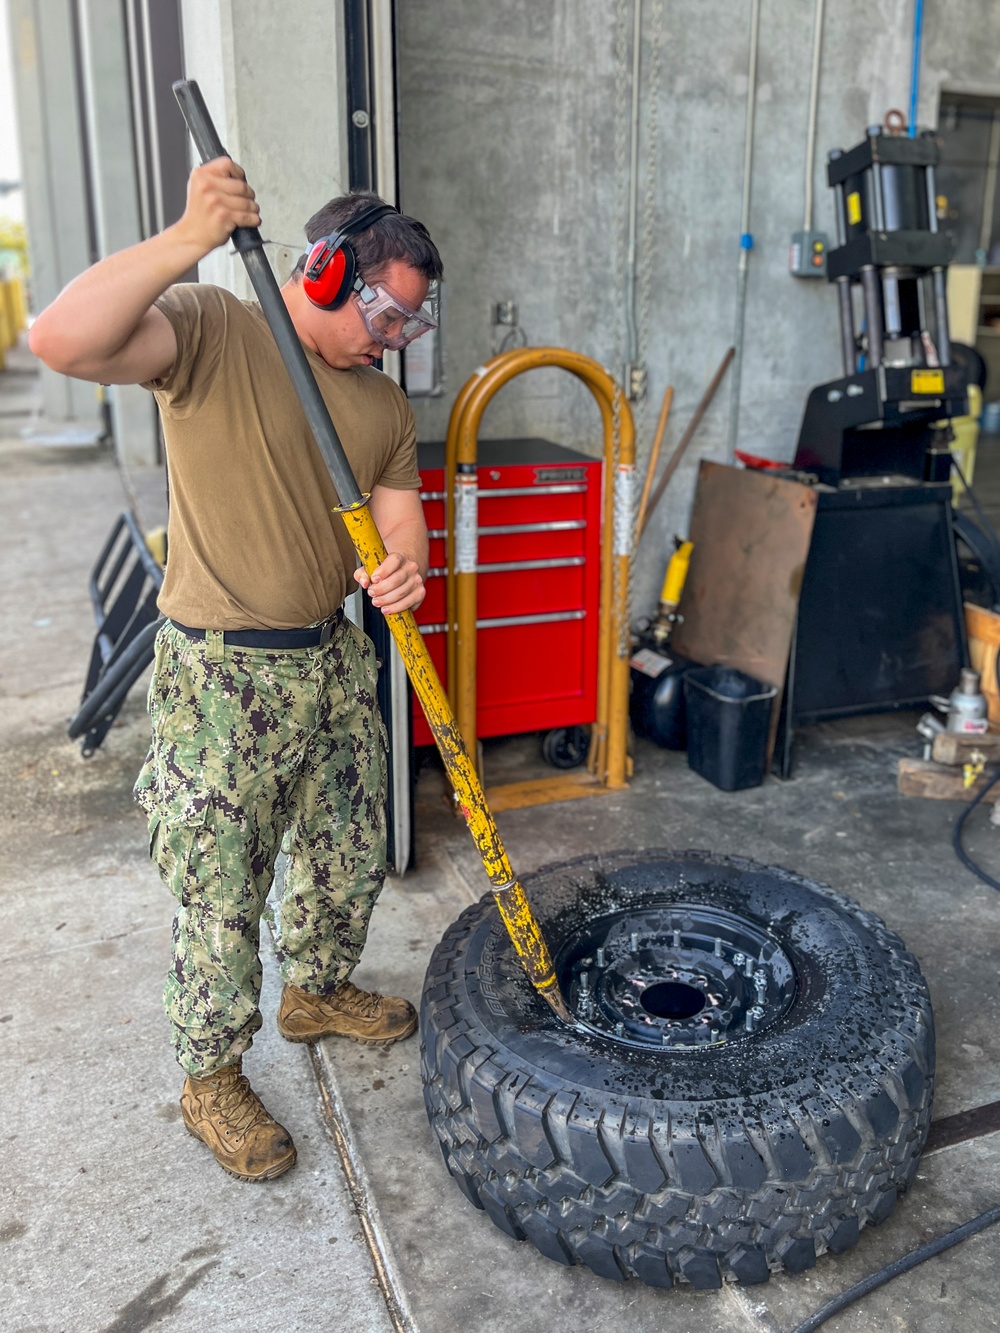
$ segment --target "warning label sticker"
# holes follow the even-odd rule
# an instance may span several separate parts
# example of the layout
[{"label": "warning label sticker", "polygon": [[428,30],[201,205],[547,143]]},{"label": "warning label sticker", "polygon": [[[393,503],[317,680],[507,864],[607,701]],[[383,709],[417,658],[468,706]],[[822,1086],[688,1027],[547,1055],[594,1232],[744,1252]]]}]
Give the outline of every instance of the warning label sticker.
[{"label": "warning label sticker", "polygon": [[534,484],[547,484],[555,482],[579,482],[587,480],[587,472],[585,467],[536,467],[534,471]]},{"label": "warning label sticker", "polygon": [[631,667],[652,678],[656,678],[672,664],[673,659],[662,655],[650,649],[642,649],[631,657],[630,662]]},{"label": "warning label sticker", "polygon": [[921,369],[912,371],[911,376],[911,392],[926,394],[939,394],[944,392],[944,375],[941,369]]}]

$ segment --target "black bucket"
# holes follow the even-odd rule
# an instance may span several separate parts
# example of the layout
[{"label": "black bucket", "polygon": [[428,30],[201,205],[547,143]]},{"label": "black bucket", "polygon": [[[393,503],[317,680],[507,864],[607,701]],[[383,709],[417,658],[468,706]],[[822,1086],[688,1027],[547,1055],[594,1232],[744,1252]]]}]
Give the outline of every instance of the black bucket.
[{"label": "black bucket", "polygon": [[776,689],[730,666],[692,667],[684,677],[687,730],[687,751],[689,767],[722,790],[733,791],[760,785],[766,773],[768,738]]}]

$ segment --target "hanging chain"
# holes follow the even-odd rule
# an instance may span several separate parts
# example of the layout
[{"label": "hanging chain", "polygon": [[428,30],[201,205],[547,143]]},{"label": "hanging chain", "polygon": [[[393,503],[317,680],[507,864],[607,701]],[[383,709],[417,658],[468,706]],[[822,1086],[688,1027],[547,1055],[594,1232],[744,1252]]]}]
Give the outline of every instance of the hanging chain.
[{"label": "hanging chain", "polygon": [[[627,476],[620,471],[621,453],[621,419],[623,396],[621,387],[615,380],[612,401],[613,432],[612,439],[612,484],[615,489],[613,508],[612,606],[617,610],[621,606],[622,612],[615,629],[617,640],[617,653],[620,658],[631,655],[631,578],[627,577],[623,588],[619,557],[619,548],[631,550],[635,519],[634,468],[630,467]],[[630,574],[632,565],[629,559],[628,568]]]},{"label": "hanging chain", "polygon": [[628,149],[629,27],[629,0],[616,0],[615,52],[614,151],[613,284],[617,295],[615,327],[612,332],[614,347],[612,363],[624,363],[623,349],[626,342],[625,309],[623,297],[625,282],[625,240],[627,212],[629,157]]},{"label": "hanging chain", "polygon": [[[663,0],[653,0],[649,40],[649,68],[647,84],[646,121],[645,191],[638,268],[638,359],[640,364],[647,363],[649,348],[648,338],[650,321],[655,212],[656,208],[657,146],[663,19]],[[645,457],[650,418],[649,407],[650,397],[647,390],[637,404],[636,421],[636,460]]]},{"label": "hanging chain", "polygon": [[[638,364],[645,364],[648,358],[652,284],[652,260],[655,230],[659,101],[663,24],[663,0],[653,0],[649,37],[649,61],[646,100],[646,130],[645,185],[641,234],[638,261]],[[614,604],[624,606],[618,629],[618,650],[620,656],[631,655],[633,562],[630,558],[625,587],[620,586],[622,577],[616,561],[614,576]],[[647,390],[634,406],[636,472],[633,477],[643,474],[642,462],[648,457],[650,416],[647,372]],[[613,405],[616,469],[619,457],[621,422],[621,392],[617,391]],[[634,486],[629,486],[629,509],[634,510]],[[634,532],[634,512],[629,513],[630,533]]]},{"label": "hanging chain", "polygon": [[[638,267],[637,360],[642,365],[647,357],[651,306],[652,259],[655,231],[659,98],[663,24],[663,0],[653,0],[649,39],[649,62],[646,107],[645,187]],[[630,52],[636,34],[630,32],[629,12],[636,14],[635,0],[617,0],[615,43],[616,92],[614,114],[615,197],[614,220],[613,280],[616,292],[623,295],[625,280],[625,241],[630,190],[630,111],[632,70]],[[616,499],[620,522],[626,523],[628,533],[634,532],[634,472],[630,470],[628,479],[619,474],[623,391],[614,373],[612,474],[606,483],[622,490]],[[618,559],[614,560],[612,604],[623,609],[616,631],[619,657],[631,654],[631,559],[624,589]],[[636,461],[647,451],[649,421],[647,392],[636,402]],[[627,360],[626,302],[622,299],[618,304],[615,334],[617,341],[619,367]]]},{"label": "hanging chain", "polygon": [[[627,330],[624,294],[626,278],[625,255],[629,189],[630,74],[630,13],[634,13],[635,0],[616,0],[615,53],[614,158],[615,183],[613,233],[613,283],[617,294],[613,362],[616,368],[609,372],[614,385],[612,402],[613,432],[611,467],[605,479],[605,487],[614,488],[618,483],[618,468],[620,460],[622,390],[618,380],[626,357]],[[617,609],[621,604],[621,576],[617,560],[613,559],[612,606]],[[618,639],[618,653],[622,653],[623,626],[619,622],[614,631]],[[611,531],[604,538],[613,542],[614,520]]]}]

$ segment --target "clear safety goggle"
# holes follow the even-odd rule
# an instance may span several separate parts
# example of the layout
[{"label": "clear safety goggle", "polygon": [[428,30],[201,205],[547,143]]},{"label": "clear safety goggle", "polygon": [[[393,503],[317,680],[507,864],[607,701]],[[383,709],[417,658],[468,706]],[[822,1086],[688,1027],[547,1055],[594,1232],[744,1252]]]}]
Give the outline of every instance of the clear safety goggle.
[{"label": "clear safety goggle", "polygon": [[358,308],[368,331],[374,341],[391,350],[400,350],[425,333],[436,327],[436,323],[426,306],[418,310],[411,308],[381,283],[370,286],[363,282],[356,292]]}]

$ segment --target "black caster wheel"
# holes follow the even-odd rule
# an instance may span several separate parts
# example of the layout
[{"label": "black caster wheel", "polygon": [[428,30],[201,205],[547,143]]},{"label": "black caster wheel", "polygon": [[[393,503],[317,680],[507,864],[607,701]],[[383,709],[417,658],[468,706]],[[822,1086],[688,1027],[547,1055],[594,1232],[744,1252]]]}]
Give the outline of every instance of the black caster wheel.
[{"label": "black caster wheel", "polygon": [[590,739],[590,729],[581,725],[549,729],[543,736],[541,744],[542,758],[553,767],[566,770],[578,767],[586,760]]}]

